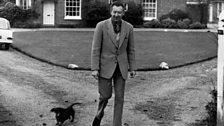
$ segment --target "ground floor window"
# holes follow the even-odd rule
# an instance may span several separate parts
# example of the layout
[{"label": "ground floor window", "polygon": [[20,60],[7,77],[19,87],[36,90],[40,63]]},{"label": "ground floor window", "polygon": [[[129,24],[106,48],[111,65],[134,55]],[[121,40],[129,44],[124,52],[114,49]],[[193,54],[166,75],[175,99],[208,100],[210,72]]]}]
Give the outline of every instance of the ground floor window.
[{"label": "ground floor window", "polygon": [[143,0],[142,3],[144,14],[144,20],[150,20],[158,18],[157,17],[157,0]]},{"label": "ground floor window", "polygon": [[22,7],[24,9],[30,9],[31,7],[31,0],[16,0],[16,5]]},{"label": "ground floor window", "polygon": [[81,0],[65,0],[65,19],[81,19]]}]

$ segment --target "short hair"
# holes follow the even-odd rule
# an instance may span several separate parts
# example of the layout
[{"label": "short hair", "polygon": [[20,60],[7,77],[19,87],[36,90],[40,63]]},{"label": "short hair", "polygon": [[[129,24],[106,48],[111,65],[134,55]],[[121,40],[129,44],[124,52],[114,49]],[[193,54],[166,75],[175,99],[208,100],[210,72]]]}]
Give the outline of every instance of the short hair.
[{"label": "short hair", "polygon": [[125,4],[121,2],[117,1],[116,1],[112,3],[111,2],[110,8],[112,8],[114,6],[121,6],[125,11]]}]

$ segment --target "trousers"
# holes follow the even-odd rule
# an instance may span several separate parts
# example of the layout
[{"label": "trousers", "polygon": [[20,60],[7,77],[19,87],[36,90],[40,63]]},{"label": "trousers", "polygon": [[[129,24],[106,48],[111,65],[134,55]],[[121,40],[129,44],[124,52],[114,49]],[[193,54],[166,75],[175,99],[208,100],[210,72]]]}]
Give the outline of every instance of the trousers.
[{"label": "trousers", "polygon": [[119,65],[118,64],[112,77],[113,78],[108,79],[100,77],[99,78],[98,87],[99,95],[100,93],[98,108],[96,117],[99,119],[102,119],[104,115],[104,109],[106,108],[108,101],[112,96],[112,90],[114,86],[114,92],[115,96],[114,105],[113,122],[113,126],[121,126],[122,122],[123,107],[124,101],[125,80],[122,76],[119,67]]}]

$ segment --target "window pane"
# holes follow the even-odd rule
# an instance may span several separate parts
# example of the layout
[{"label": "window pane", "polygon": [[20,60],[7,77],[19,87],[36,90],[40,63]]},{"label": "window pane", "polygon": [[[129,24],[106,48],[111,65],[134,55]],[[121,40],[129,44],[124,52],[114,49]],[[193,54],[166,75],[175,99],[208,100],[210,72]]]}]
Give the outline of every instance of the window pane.
[{"label": "window pane", "polygon": [[154,18],[156,15],[156,8],[157,10],[156,5],[156,0],[143,0],[142,7],[143,5],[144,12],[144,16],[147,18],[152,18],[150,17]]},{"label": "window pane", "polygon": [[69,14],[69,16],[79,16],[80,10],[81,3],[80,5],[81,0],[66,0],[66,13],[67,11],[71,12],[67,14]]}]

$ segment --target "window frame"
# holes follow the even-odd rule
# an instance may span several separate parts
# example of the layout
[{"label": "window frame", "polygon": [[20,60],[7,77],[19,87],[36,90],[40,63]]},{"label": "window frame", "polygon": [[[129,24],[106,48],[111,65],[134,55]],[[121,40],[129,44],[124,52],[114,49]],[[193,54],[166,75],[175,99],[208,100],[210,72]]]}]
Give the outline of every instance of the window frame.
[{"label": "window frame", "polygon": [[[157,0],[155,0],[155,3],[151,2],[153,0],[148,0],[149,2],[146,1],[146,0],[142,0],[142,4],[143,10],[144,11],[143,14],[144,17],[142,18],[146,21],[148,21],[153,19],[157,19],[157,11],[158,7],[157,4]],[[153,5],[155,5],[155,7],[150,8],[150,7],[146,9],[150,9],[155,10],[154,14],[156,15],[153,17],[147,17],[145,16],[145,12],[144,3],[145,5],[148,4],[148,6]],[[148,13],[150,13],[149,11]],[[153,13],[152,11],[151,13]]]},{"label": "window frame", "polygon": [[[82,8],[81,10],[82,4],[82,0],[76,0],[79,1],[80,5],[79,3],[79,9],[78,11],[79,15],[77,16],[72,16],[66,15],[67,11],[66,10],[67,6],[66,5],[67,1],[73,1],[71,0],[65,0],[64,5],[65,9],[64,10],[64,19],[69,20],[81,20],[82,19],[81,16],[82,12],[81,14],[82,10],[81,12]],[[74,6],[72,7],[77,8],[78,6],[74,7]],[[76,11],[75,13],[77,13]]]}]

